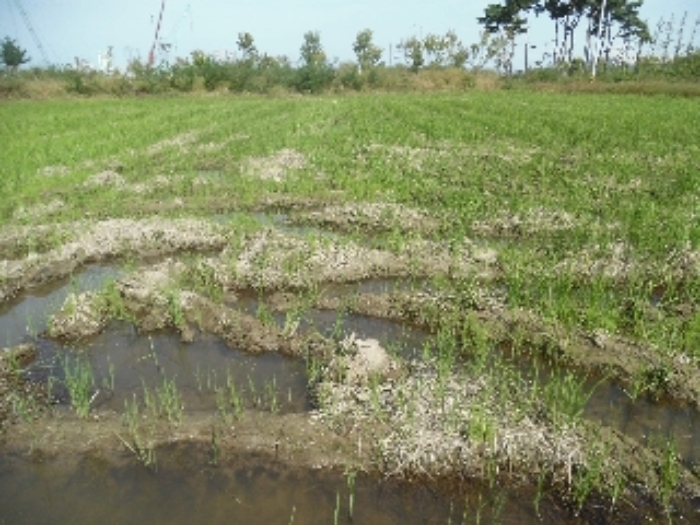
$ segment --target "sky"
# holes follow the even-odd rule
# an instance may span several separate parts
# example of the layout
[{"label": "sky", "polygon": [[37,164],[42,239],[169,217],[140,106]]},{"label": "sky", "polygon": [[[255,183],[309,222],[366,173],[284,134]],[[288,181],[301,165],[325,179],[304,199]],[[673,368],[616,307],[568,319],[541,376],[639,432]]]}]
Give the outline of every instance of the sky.
[{"label": "sky", "polygon": [[[238,33],[251,32],[259,51],[274,56],[285,55],[296,64],[305,32],[318,30],[326,54],[331,60],[354,61],[352,45],[358,32],[367,28],[373,31],[375,44],[384,49],[383,59],[386,63],[402,61],[396,46],[404,38],[454,30],[467,46],[479,40],[480,28],[476,20],[487,5],[498,0],[189,0],[166,0],[159,38],[174,45],[169,58],[188,56],[194,49],[221,56],[226,52],[235,53]],[[60,65],[73,64],[76,56],[95,67],[99,66],[98,58],[112,45],[114,66],[122,68],[133,58],[146,60],[155,35],[162,0],[0,0],[0,39],[9,36],[27,50],[31,60],[30,65],[43,66],[42,56],[20,10],[21,5],[50,63]],[[640,14],[653,28],[660,19],[668,20],[672,14],[677,22],[687,11],[686,39],[700,13],[700,0],[645,0]],[[546,19],[533,20],[528,38],[539,50],[530,53],[543,53],[553,36],[553,23]],[[700,33],[694,41],[700,46]]]}]

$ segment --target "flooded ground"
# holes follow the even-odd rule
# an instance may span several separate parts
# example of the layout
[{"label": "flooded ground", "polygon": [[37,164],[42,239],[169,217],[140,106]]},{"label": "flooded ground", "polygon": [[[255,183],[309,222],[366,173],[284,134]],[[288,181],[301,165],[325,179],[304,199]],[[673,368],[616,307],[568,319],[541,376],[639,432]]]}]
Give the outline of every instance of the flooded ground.
[{"label": "flooded ground", "polygon": [[13,524],[128,523],[180,524],[203,523],[215,524],[234,523],[266,524],[277,523],[331,524],[335,523],[408,524],[486,523],[523,524],[555,524],[567,519],[566,512],[543,500],[538,516],[531,502],[532,494],[516,493],[481,485],[477,481],[464,483],[460,491],[444,489],[435,484],[410,483],[381,479],[363,474],[289,468],[282,464],[248,457],[239,457],[217,467],[206,464],[207,456],[202,451],[191,447],[174,447],[167,453],[161,452],[162,461],[157,472],[116,463],[102,457],[88,456],[77,461],[57,459],[38,461],[7,457],[0,459],[0,490],[3,494],[2,521]]},{"label": "flooded ground", "polygon": [[216,389],[234,386],[239,391],[246,406],[274,405],[276,410],[282,413],[308,410],[309,404],[305,364],[302,360],[295,360],[274,354],[255,356],[230,348],[218,338],[203,333],[195,343],[184,343],[176,332],[168,331],[144,335],[138,333],[132,325],[125,323],[115,323],[91,341],[76,347],[65,348],[52,341],[44,340],[40,345],[36,361],[27,371],[28,378],[39,381],[53,376],[56,386],[52,392],[56,402],[69,405],[69,395],[62,383],[65,378],[65,360],[85,359],[92,369],[96,395],[91,405],[95,409],[123,411],[125,402],[142,393],[144,387],[152,389],[159,387],[165,379],[174,378],[182,403],[189,410],[211,410],[215,408]]},{"label": "flooded ground", "polygon": [[584,414],[587,419],[600,423],[608,427],[613,428],[647,446],[661,446],[670,440],[675,444],[680,458],[689,468],[696,469],[700,466],[700,415],[696,409],[686,404],[666,400],[656,401],[645,395],[634,398],[620,385],[610,381],[598,382],[585,408]]},{"label": "flooded ground", "polygon": [[19,344],[40,334],[45,331],[48,317],[57,311],[70,293],[78,293],[101,288],[109,281],[120,277],[120,272],[116,267],[93,265],[77,273],[71,278],[64,279],[60,282],[54,282],[32,289],[30,292],[0,306],[0,345],[7,347]]},{"label": "flooded ground", "polygon": [[700,224],[697,220],[697,129],[687,124],[696,106],[667,97],[569,97],[521,93],[483,94],[473,91],[448,96],[218,97],[127,99],[10,104],[0,187],[0,517],[9,522],[177,522],[258,521],[278,523],[350,522],[377,523],[700,523],[700,473],[697,446],[700,405]]},{"label": "flooded ground", "polygon": [[[41,430],[33,426],[26,456],[21,454],[15,437],[11,453],[0,457],[0,491],[9,497],[1,515],[8,523],[91,522],[109,519],[114,522],[220,523],[232,519],[253,523],[285,522],[312,523],[540,523],[617,522],[617,512],[598,513],[595,505],[574,513],[572,501],[562,504],[556,489],[522,484],[495,470],[488,483],[468,475],[446,483],[410,483],[366,473],[367,459],[357,459],[359,468],[347,470],[348,447],[316,436],[312,421],[318,417],[318,356],[298,352],[250,351],[245,342],[210,329],[194,329],[172,322],[145,329],[136,322],[109,320],[93,335],[73,341],[47,337],[48,319],[69,304],[68,296],[80,297],[124,276],[119,267],[88,265],[68,279],[31,289],[5,305],[0,315],[3,346],[31,343],[34,349],[33,361],[22,369],[22,377],[46,391],[53,406],[56,443],[66,443],[64,456],[43,448]],[[227,311],[239,312],[255,338],[271,333],[291,349],[299,348],[297,341],[316,338],[349,351],[345,341],[374,342],[403,363],[422,363],[440,335],[406,321],[358,313],[350,305],[353,297],[388,297],[399,293],[427,297],[433,291],[427,279],[376,277],[343,283],[328,283],[316,290],[318,305],[341,304],[339,309],[309,305],[292,319],[289,309],[298,293],[292,288],[252,290],[249,286],[236,290],[215,315],[225,320]],[[661,447],[671,439],[684,466],[693,471],[700,460],[697,410],[689,406],[632,395],[612,378],[595,381],[579,373],[576,382],[584,387],[583,417],[648,447]],[[76,395],[69,382],[80,366],[90,371],[85,383],[88,410],[97,423],[73,421]],[[314,460],[290,461],[305,441],[346,455],[323,463],[332,468],[309,469]],[[546,384],[568,370],[534,369],[535,360],[510,356],[523,376]],[[360,458],[376,445],[366,444],[350,428],[340,434]],[[243,412],[300,417],[276,423],[251,423],[256,416],[240,418]],[[91,431],[100,445],[66,445],[81,424],[88,444]],[[293,427],[294,437],[284,449],[280,436]],[[154,301],[152,309],[173,308],[171,294],[165,303]],[[491,361],[500,362],[502,350],[493,347]],[[149,405],[171,403],[167,413]],[[256,430],[274,437],[257,442]],[[338,366],[338,358],[332,358],[324,373]],[[157,421],[143,423],[149,409]],[[183,308],[182,317],[191,324],[192,316]],[[170,438],[162,425],[176,429]],[[689,516],[697,511],[691,507],[682,511]],[[383,404],[383,394],[371,403]],[[286,220],[276,216],[270,225]],[[355,397],[368,399],[359,389]],[[237,428],[244,438],[237,444]]]}]

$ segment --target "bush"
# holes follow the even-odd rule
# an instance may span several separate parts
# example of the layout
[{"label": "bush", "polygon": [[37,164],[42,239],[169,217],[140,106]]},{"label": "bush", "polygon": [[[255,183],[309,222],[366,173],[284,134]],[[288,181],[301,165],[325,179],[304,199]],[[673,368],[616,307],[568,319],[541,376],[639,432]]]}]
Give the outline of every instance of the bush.
[{"label": "bush", "polygon": [[334,78],[335,73],[332,66],[324,64],[312,64],[299,67],[296,71],[296,77],[295,86],[297,90],[302,93],[312,93],[317,94],[327,89],[331,84]]},{"label": "bush", "polygon": [[108,74],[92,70],[67,67],[34,68],[18,72],[0,71],[0,98],[42,98],[60,96],[66,94],[82,96],[108,95],[122,96],[226,89],[236,93],[280,94],[292,92],[319,93],[326,91],[458,91],[468,89],[498,89],[523,87],[554,90],[652,94],[666,93],[678,96],[696,96],[700,91],[700,52],[693,51],[670,61],[656,57],[642,57],[635,66],[600,63],[596,83],[590,83],[590,66],[579,59],[569,65],[531,69],[524,73],[505,76],[483,69],[468,71],[464,68],[432,66],[414,71],[403,65],[388,67],[382,64],[361,71],[355,63],[332,65],[325,62],[314,62],[295,68],[287,58],[252,55],[244,60],[233,62],[219,61],[201,52],[194,52],[190,59],[179,59],[172,65],[164,64],[154,69],[138,61],[131,62],[125,72]]},{"label": "bush", "polygon": [[170,87],[178,91],[185,92],[191,92],[194,87],[195,79],[196,75],[194,67],[185,61],[178,61],[170,70]]},{"label": "bush", "polygon": [[18,76],[14,75],[3,74],[0,78],[0,98],[24,98],[25,94],[25,81]]},{"label": "bush", "polygon": [[356,65],[351,63],[344,63],[338,67],[333,84],[335,89],[349,89],[358,91],[362,90],[366,83],[366,78],[369,72],[361,73]]}]

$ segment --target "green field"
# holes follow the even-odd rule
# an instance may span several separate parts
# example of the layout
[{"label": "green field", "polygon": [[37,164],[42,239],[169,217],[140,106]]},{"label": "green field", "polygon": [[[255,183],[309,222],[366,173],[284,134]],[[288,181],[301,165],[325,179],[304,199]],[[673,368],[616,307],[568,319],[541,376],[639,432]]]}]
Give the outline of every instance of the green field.
[{"label": "green field", "polygon": [[[158,220],[203,219],[224,241],[179,252],[201,252],[180,257],[186,268],[166,286],[168,325],[183,331],[191,312],[179,303],[181,294],[193,290],[219,305],[230,292],[252,291],[261,301],[255,318],[268,328],[273,311],[288,316],[283,333],[311,307],[381,317],[429,330],[433,341],[424,347],[423,363],[441,377],[488,383],[479,397],[464,396],[446,386],[410,382],[423,371],[395,381],[394,390],[410,397],[411,387],[442,400],[445,419],[462,417],[445,409],[445,398],[475,404],[468,417],[455,426],[467,443],[486,443],[480,477],[491,480],[493,465],[516,470],[508,476],[555,495],[574,514],[588,505],[668,517],[684,514],[700,482],[690,440],[669,433],[643,444],[583,415],[591,384],[614,384],[634,402],[696,413],[700,405],[700,107],[695,100],[662,96],[570,94],[504,90],[445,94],[393,94],[280,98],[219,96],[0,102],[0,246],[2,295],[6,301],[40,283],[37,268],[63,246],[80,241],[83,230],[111,219]],[[521,428],[524,419],[562,438],[587,442],[571,465],[545,453],[540,457],[523,444],[513,457],[496,450],[502,429]],[[385,299],[328,297],[317,290],[323,282],[357,283],[366,278],[396,279],[413,292],[397,287]],[[331,408],[343,391],[321,377],[337,362],[326,354],[312,355],[292,341],[285,353],[307,358],[312,379],[319,377],[320,408],[342,419],[349,416]],[[353,413],[360,420],[391,421],[394,405],[379,396],[371,380],[366,404]],[[111,286],[102,291],[101,316],[141,321]],[[131,269],[144,262],[136,245],[108,256],[85,256],[69,271],[104,258]],[[423,469],[441,476],[443,467],[427,467],[381,449],[385,468],[414,475]],[[265,257],[251,270],[239,263],[252,239],[266,239]],[[406,434],[382,441],[397,449],[412,441],[410,424],[402,419]],[[287,229],[294,225],[293,241],[283,237],[269,217],[282,217]],[[314,254],[323,252],[329,271],[319,270]],[[222,253],[218,259],[201,262],[211,248]],[[221,330],[200,320],[199,328],[221,335]],[[653,503],[635,507],[634,498],[649,496]],[[350,253],[341,266],[330,253]],[[292,297],[281,301],[271,293],[282,290]]]}]

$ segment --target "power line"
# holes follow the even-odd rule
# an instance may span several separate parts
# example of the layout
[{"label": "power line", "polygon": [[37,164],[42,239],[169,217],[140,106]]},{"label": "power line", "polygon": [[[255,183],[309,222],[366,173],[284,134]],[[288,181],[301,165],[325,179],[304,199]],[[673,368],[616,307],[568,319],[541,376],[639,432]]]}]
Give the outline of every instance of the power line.
[{"label": "power line", "polygon": [[18,36],[17,23],[15,16],[14,10],[9,7],[11,6],[8,6],[8,7],[12,21],[12,26],[14,33],[13,33],[16,38],[17,34]]},{"label": "power line", "polygon": [[16,6],[19,11],[30,34],[46,66],[50,65],[48,58],[40,39],[35,31],[27,14],[20,0],[14,0]]}]

